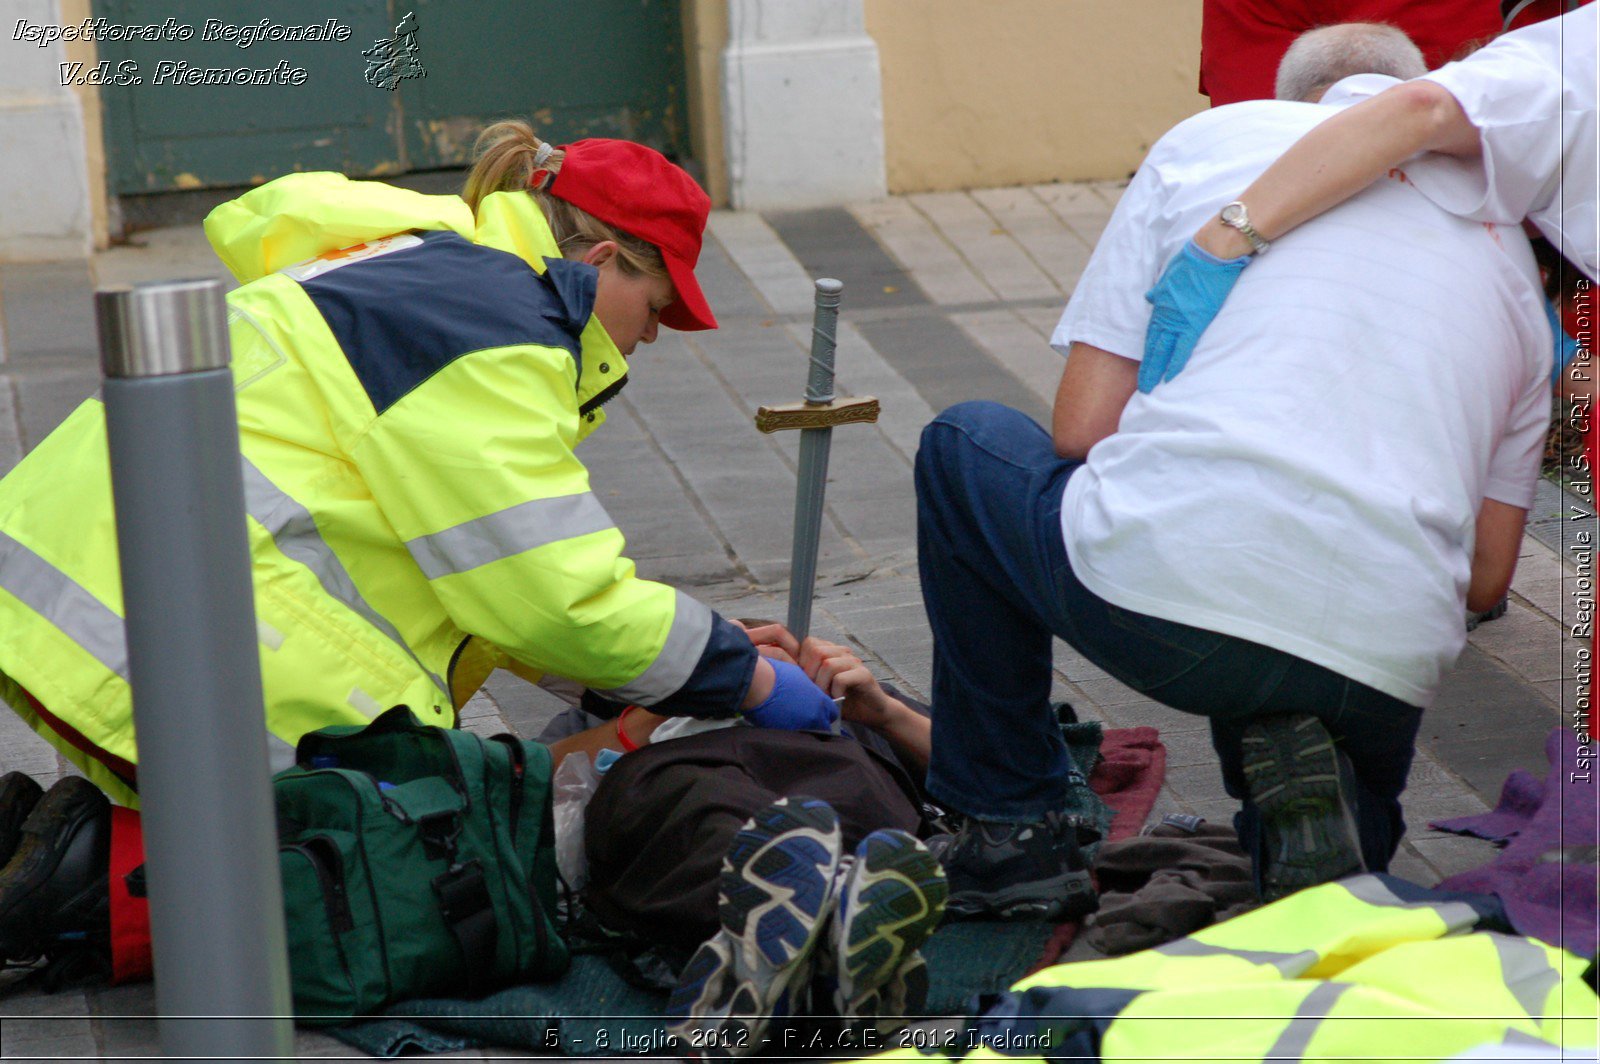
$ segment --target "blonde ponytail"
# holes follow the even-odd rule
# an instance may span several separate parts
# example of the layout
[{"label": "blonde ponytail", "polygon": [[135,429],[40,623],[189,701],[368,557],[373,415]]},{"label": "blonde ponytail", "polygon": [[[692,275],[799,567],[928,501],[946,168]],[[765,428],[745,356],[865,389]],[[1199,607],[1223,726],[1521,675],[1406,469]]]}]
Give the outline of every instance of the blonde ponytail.
[{"label": "blonde ponytail", "polygon": [[542,210],[564,257],[580,257],[587,249],[607,240],[620,246],[617,261],[623,272],[634,275],[668,276],[659,248],[611,225],[545,191],[549,178],[539,179],[535,188],[535,176],[541,169],[553,177],[560,169],[566,153],[541,140],[526,121],[506,120],[489,125],[479,136],[474,149],[475,161],[461,194],[475,214],[482,200],[493,192],[522,191],[531,196]]}]

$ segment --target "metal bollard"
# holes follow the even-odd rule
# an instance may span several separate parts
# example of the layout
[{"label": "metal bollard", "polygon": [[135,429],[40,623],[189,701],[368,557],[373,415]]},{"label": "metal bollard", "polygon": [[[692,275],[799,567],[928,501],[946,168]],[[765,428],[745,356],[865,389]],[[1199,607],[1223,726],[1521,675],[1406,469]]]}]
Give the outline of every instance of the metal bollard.
[{"label": "metal bollard", "polygon": [[161,1045],[164,1055],[202,1059],[291,1057],[293,1040],[286,947],[234,397],[223,286],[218,280],[196,280],[99,291],[96,303],[135,725]]}]

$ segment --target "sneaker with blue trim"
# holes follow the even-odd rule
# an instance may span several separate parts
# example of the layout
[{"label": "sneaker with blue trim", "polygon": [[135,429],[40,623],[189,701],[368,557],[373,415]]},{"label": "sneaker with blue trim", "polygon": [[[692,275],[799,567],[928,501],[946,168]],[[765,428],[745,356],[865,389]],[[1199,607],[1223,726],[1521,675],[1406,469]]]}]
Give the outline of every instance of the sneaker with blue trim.
[{"label": "sneaker with blue trim", "polygon": [[871,1019],[883,1034],[903,1025],[905,1015],[922,1010],[927,989],[926,967],[918,950],[940,924],[949,892],[945,874],[934,855],[913,836],[896,828],[874,831],[861,841],[838,889],[828,941],[834,965],[833,1008],[843,1021],[855,1025]]},{"label": "sneaker with blue trim", "polygon": [[1242,763],[1250,798],[1259,815],[1261,836],[1258,878],[1263,901],[1273,901],[1308,887],[1366,871],[1348,785],[1342,777],[1350,769],[1321,720],[1307,714],[1264,717],[1246,726],[1241,738]]},{"label": "sneaker with blue trim", "polygon": [[758,1052],[769,1020],[800,1011],[810,978],[812,955],[831,909],[836,872],[842,856],[838,816],[826,802],[809,798],[784,798],[756,814],[737,834],[722,867],[719,892],[720,931],[694,953],[667,1005],[668,1028],[691,1053],[706,1057],[742,1056]]},{"label": "sneaker with blue trim", "polygon": [[1098,909],[1098,899],[1081,849],[1079,824],[1066,814],[1050,813],[1036,821],[1018,823],[981,821],[968,816],[940,859],[949,881],[948,913],[963,918],[1066,921],[1081,917]]}]

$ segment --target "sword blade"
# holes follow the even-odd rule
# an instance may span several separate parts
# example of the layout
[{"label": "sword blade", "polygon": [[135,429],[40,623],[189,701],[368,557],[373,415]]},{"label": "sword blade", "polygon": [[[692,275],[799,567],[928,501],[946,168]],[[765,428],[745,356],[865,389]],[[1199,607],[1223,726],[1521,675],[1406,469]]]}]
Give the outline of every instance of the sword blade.
[{"label": "sword blade", "polygon": [[808,636],[812,610],[832,429],[803,429],[801,433],[795,504],[790,590],[787,627],[799,640]]},{"label": "sword blade", "polygon": [[[809,634],[832,428],[804,429],[801,434],[792,549],[788,629],[801,640]],[[805,399],[808,404],[825,404],[833,401],[837,314],[843,285],[837,280],[824,278],[816,281],[813,331]]]}]

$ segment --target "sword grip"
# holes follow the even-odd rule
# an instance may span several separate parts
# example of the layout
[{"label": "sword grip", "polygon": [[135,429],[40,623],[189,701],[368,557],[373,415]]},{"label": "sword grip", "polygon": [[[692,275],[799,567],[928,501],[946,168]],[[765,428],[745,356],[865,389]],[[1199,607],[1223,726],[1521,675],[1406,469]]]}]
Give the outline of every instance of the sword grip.
[{"label": "sword grip", "polygon": [[814,405],[830,403],[834,398],[835,354],[837,343],[837,321],[843,286],[839,279],[821,278],[815,281],[815,295],[813,329],[805,401]]}]

